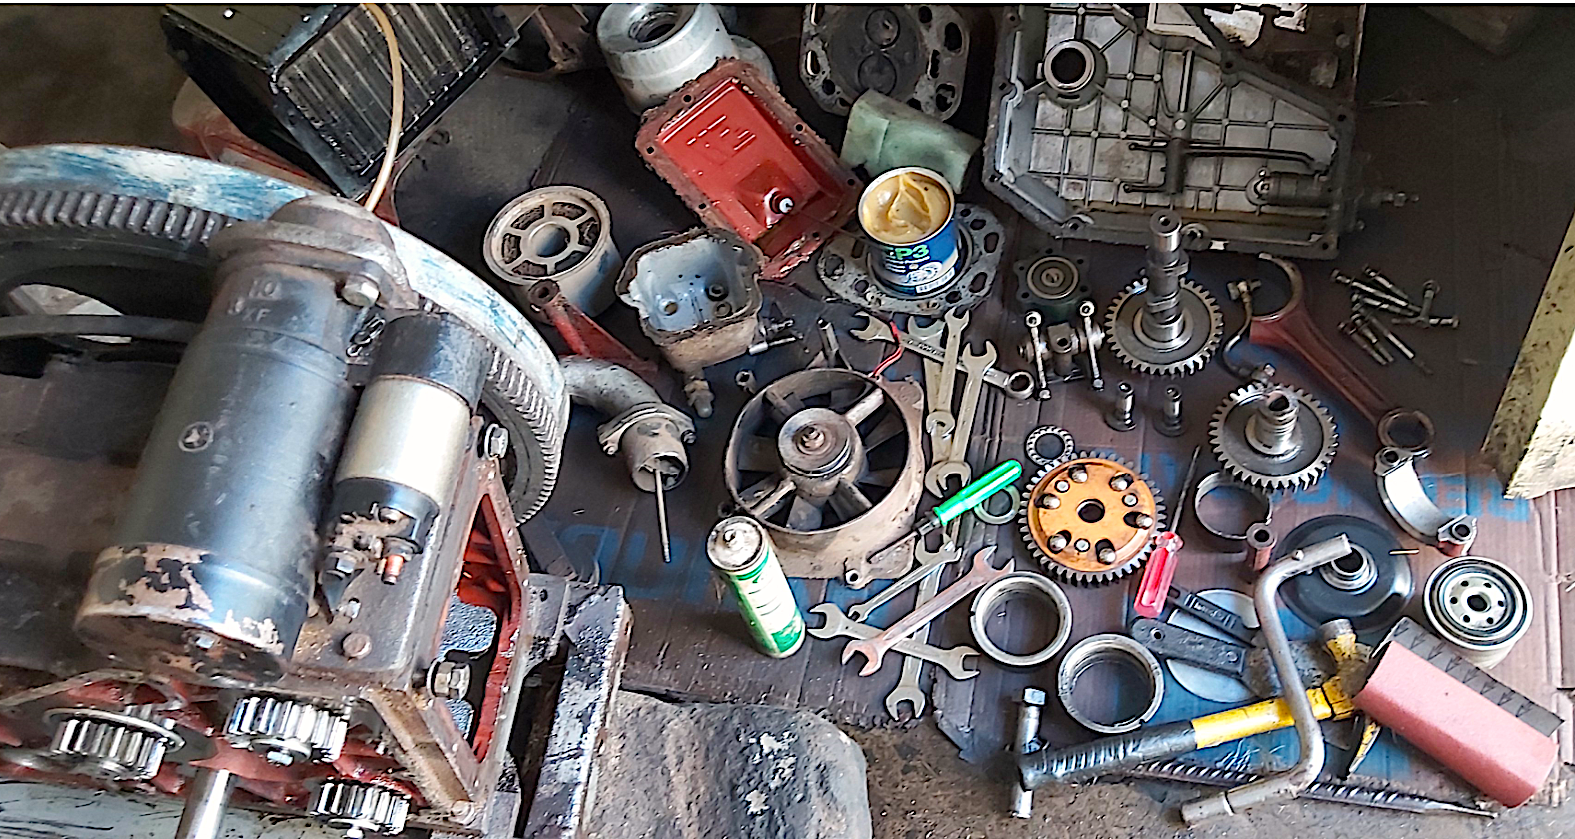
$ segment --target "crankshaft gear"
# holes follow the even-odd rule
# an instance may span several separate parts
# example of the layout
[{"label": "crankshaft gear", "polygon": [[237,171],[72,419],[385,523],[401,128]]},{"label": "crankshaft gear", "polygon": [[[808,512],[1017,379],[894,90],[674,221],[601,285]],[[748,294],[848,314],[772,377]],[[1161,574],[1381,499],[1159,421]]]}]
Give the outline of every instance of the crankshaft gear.
[{"label": "crankshaft gear", "polygon": [[1137,571],[1147,557],[1154,537],[1164,528],[1164,504],[1159,492],[1148,478],[1121,460],[1080,453],[1059,464],[1045,469],[1033,480],[1021,513],[1021,534],[1028,548],[1052,575],[1078,585],[1107,583]]},{"label": "crankshaft gear", "polygon": [[331,779],[324,782],[315,790],[308,812],[331,827],[343,830],[348,839],[360,839],[368,834],[395,835],[404,831],[411,799],[402,793],[375,784],[356,781]]},{"label": "crankshaft gear", "polygon": [[1242,482],[1272,491],[1290,488],[1307,488],[1318,481],[1334,457],[1338,441],[1337,430],[1331,413],[1310,395],[1294,387],[1254,382],[1232,391],[1215,411],[1210,426],[1210,440],[1214,453],[1231,476]]}]

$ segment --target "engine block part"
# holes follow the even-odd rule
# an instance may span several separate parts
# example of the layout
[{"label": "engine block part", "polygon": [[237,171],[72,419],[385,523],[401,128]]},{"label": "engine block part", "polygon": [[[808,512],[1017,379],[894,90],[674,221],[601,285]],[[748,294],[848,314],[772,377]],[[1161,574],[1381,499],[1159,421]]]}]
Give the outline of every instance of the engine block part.
[{"label": "engine block part", "polygon": [[731,229],[765,254],[764,276],[775,280],[809,257],[851,217],[861,190],[858,180],[823,140],[807,127],[778,91],[756,68],[738,59],[725,59],[645,115],[636,138],[636,149],[651,168],[668,183],[707,226]]},{"label": "engine block part", "polygon": [[[1163,700],[1164,678],[1159,662],[1145,647],[1125,635],[1111,633],[1091,636],[1077,643],[1066,653],[1058,667],[1057,690],[1062,703],[1069,716],[1085,728],[1102,734],[1118,734],[1134,730],[1150,719],[1158,710]],[[1091,669],[1112,666],[1127,667],[1137,672],[1143,679],[1148,698],[1136,714],[1125,719],[1106,721],[1098,719],[1075,699],[1076,683]]]},{"label": "engine block part", "polygon": [[1272,492],[1289,488],[1306,488],[1316,483],[1333,459],[1338,441],[1337,431],[1332,416],[1325,407],[1303,391],[1289,386],[1253,383],[1242,387],[1230,393],[1216,410],[1210,425],[1211,447],[1228,473],[1237,480]]},{"label": "engine block part", "polygon": [[1292,577],[1283,584],[1280,593],[1285,605],[1299,618],[1313,627],[1334,619],[1348,619],[1356,631],[1363,632],[1386,629],[1398,619],[1410,601],[1414,587],[1413,573],[1406,555],[1398,554],[1399,543],[1387,528],[1364,519],[1342,515],[1327,515],[1304,521],[1279,540],[1277,554],[1284,555],[1342,534],[1348,538],[1350,552],[1313,572]]},{"label": "engine block part", "polygon": [[819,106],[831,114],[846,115],[865,91],[875,91],[943,121],[950,119],[960,104],[969,46],[969,29],[959,14],[948,5],[816,5],[807,6],[803,16],[799,68],[800,78]]},{"label": "engine block part", "polygon": [[870,262],[879,256],[862,237],[836,236],[821,250],[815,264],[817,276],[832,294],[858,306],[878,312],[915,314],[934,317],[945,311],[970,309],[986,298],[992,288],[1004,245],[1004,229],[994,215],[980,205],[958,204],[955,210],[961,251],[954,281],[921,296],[898,295],[888,292],[870,268]]},{"label": "engine block part", "polygon": [[1044,470],[1034,479],[1023,505],[1021,528],[1023,539],[1032,554],[1055,576],[1079,585],[1108,583],[1140,569],[1152,546],[1154,537],[1164,530],[1164,505],[1157,488],[1143,475],[1120,460],[1080,452],[1060,464]]},{"label": "engine block part", "polygon": [[1424,589],[1424,609],[1429,625],[1464,658],[1480,668],[1488,669],[1500,663],[1529,629],[1533,612],[1532,599],[1525,583],[1515,572],[1497,561],[1481,557],[1463,556],[1448,560],[1430,575]]},{"label": "engine block part", "polygon": [[921,387],[910,382],[883,382],[848,370],[825,368],[792,373],[766,386],[740,412],[727,448],[724,475],[733,503],[766,526],[786,574],[791,577],[840,578],[857,589],[880,577],[893,578],[907,571],[912,555],[896,557],[889,567],[870,563],[871,555],[910,531],[923,486],[924,461],[920,437]]},{"label": "engine block part", "polygon": [[1386,508],[1404,531],[1420,541],[1434,546],[1447,556],[1459,556],[1469,552],[1476,535],[1477,518],[1464,513],[1452,517],[1439,509],[1427,494],[1415,469],[1416,453],[1393,446],[1384,446],[1375,455],[1375,471],[1380,496]]},{"label": "engine block part", "polygon": [[491,221],[483,238],[483,257],[494,274],[507,283],[528,287],[546,279],[555,282],[569,300],[589,315],[598,315],[614,301],[612,285],[623,260],[612,237],[610,212],[600,197],[583,188],[566,185],[554,185],[531,190],[508,202]]},{"label": "engine block part", "polygon": [[[1354,115],[1350,108],[1268,74],[1218,36],[1212,45],[1151,33],[1122,6],[1010,6],[1000,31],[984,167],[987,188],[1056,237],[1134,244],[1147,241],[1146,219],[1156,205],[1167,205],[1187,220],[1182,231],[1186,246],[1331,259],[1337,253],[1339,237],[1353,225],[1356,191],[1351,184]],[[1320,188],[1286,189],[1281,173],[1296,175]]]},{"label": "engine block part", "polygon": [[759,331],[758,317],[763,300],[759,285],[762,261],[760,250],[727,229],[694,230],[644,245],[631,255],[616,285],[619,298],[639,312],[642,331],[686,379],[685,392],[699,417],[710,417],[714,398],[702,368],[745,354]]}]

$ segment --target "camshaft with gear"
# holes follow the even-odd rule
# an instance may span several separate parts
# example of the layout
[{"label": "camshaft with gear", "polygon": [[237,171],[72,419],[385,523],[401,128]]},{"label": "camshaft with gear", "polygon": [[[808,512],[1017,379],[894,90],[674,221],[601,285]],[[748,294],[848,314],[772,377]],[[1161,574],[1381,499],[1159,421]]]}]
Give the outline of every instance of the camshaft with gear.
[{"label": "camshaft with gear", "polygon": [[1210,440],[1213,451],[1228,473],[1239,481],[1272,491],[1290,488],[1307,488],[1318,481],[1335,455],[1338,439],[1337,430],[1330,412],[1310,395],[1294,387],[1264,383],[1252,383],[1232,391],[1215,411],[1210,426]]},{"label": "camshaft with gear", "polygon": [[1163,376],[1185,375],[1200,371],[1218,347],[1223,331],[1223,315],[1212,294],[1185,278],[1190,263],[1182,247],[1180,218],[1171,210],[1157,211],[1150,220],[1151,241],[1148,248],[1145,278],[1129,285],[1112,302],[1106,315],[1107,340],[1118,358],[1129,367],[1143,374]]},{"label": "camshaft with gear", "polygon": [[1051,574],[1074,584],[1098,584],[1114,581],[1139,569],[1149,553],[1154,536],[1164,529],[1164,506],[1158,490],[1148,478],[1118,459],[1080,453],[1040,472],[1031,485],[1021,512],[1021,535],[1029,549]]}]

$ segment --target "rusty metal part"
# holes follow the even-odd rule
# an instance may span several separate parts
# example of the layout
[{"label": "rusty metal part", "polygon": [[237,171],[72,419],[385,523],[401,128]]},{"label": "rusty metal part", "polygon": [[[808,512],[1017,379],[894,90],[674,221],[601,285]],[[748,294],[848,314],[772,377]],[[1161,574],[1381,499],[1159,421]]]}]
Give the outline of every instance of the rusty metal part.
[{"label": "rusty metal part", "polygon": [[1085,377],[1089,379],[1092,390],[1099,391],[1104,388],[1097,353],[1105,342],[1106,332],[1094,318],[1097,308],[1091,299],[1079,301],[1075,317],[1064,323],[1053,324],[1046,328],[1045,333],[1050,355],[1050,362],[1056,376],[1063,382]]},{"label": "rusty metal part", "polygon": [[1308,394],[1290,386],[1254,383],[1243,386],[1229,394],[1216,410],[1210,425],[1211,447],[1228,473],[1237,480],[1272,492],[1288,488],[1305,488],[1317,482],[1333,458],[1339,440],[1331,413]]},{"label": "rusty metal part", "polygon": [[1417,540],[1434,546],[1447,556],[1459,556],[1469,552],[1477,531],[1477,517],[1464,513],[1452,516],[1441,511],[1428,495],[1414,466],[1419,456],[1409,450],[1387,445],[1377,452],[1374,467],[1380,496],[1385,507],[1401,528]]},{"label": "rusty metal part", "polygon": [[923,490],[923,451],[919,435],[921,388],[912,382],[884,382],[842,369],[814,369],[791,374],[768,385],[745,405],[734,426],[726,454],[724,475],[732,502],[765,525],[788,577],[840,578],[858,589],[874,579],[899,576],[910,568],[911,554],[897,554],[890,563],[871,565],[871,555],[912,529],[916,507]]},{"label": "rusty metal part", "polygon": [[760,328],[758,318],[763,301],[759,283],[763,258],[759,249],[728,229],[700,229],[646,244],[630,255],[616,284],[616,295],[639,313],[642,332],[656,345],[668,362],[686,378],[685,392],[699,417],[710,417],[714,400],[702,368],[746,354]]},{"label": "rusty metal part", "polygon": [[588,190],[576,186],[556,185],[531,190],[508,202],[491,221],[483,238],[482,248],[486,264],[498,278],[513,286],[527,286],[543,280],[552,280],[577,307],[591,315],[598,315],[613,302],[613,282],[622,260],[612,236],[610,212],[601,198]]},{"label": "rusty metal part", "polygon": [[916,609],[873,638],[850,641],[844,648],[841,660],[846,664],[856,654],[863,654],[867,661],[860,671],[860,676],[868,676],[877,672],[886,653],[955,604],[982,587],[1012,573],[1012,564],[1009,560],[1004,567],[996,569],[990,563],[997,549],[993,544],[976,551],[970,570]]},{"label": "rusty metal part", "polygon": [[607,418],[597,430],[597,440],[608,457],[621,454],[634,484],[643,491],[655,493],[659,477],[663,491],[675,488],[685,479],[689,466],[686,444],[695,441],[694,423],[687,415],[662,401],[656,391],[629,370],[613,362],[581,357],[568,357],[561,361],[565,386],[573,403],[583,405]]},{"label": "rusty metal part", "polygon": [[552,280],[541,280],[530,285],[522,294],[527,313],[536,321],[552,326],[567,346],[570,354],[608,361],[636,372],[643,379],[654,384],[657,374],[656,364],[635,354],[567,299]]},{"label": "rusty metal part", "polygon": [[1080,453],[1060,465],[1042,471],[1032,483],[1023,505],[1021,531],[1030,552],[1055,576],[1075,584],[1098,584],[1112,581],[1137,571],[1148,555],[1154,536],[1164,530],[1164,508],[1162,496],[1146,476],[1119,460]]},{"label": "rusty metal part", "polygon": [[1277,536],[1268,523],[1258,522],[1249,526],[1246,532],[1244,542],[1246,547],[1245,570],[1248,575],[1254,577],[1268,566],[1278,540]]},{"label": "rusty metal part", "polygon": [[[1134,730],[1152,717],[1158,710],[1163,700],[1164,678],[1159,662],[1145,647],[1125,635],[1111,633],[1091,636],[1077,643],[1063,657],[1058,667],[1057,690],[1064,708],[1075,721],[1092,731],[1107,734],[1118,734]],[[1105,721],[1096,719],[1074,700],[1077,681],[1091,669],[1113,665],[1131,667],[1143,677],[1148,700],[1137,714],[1123,720]]]}]

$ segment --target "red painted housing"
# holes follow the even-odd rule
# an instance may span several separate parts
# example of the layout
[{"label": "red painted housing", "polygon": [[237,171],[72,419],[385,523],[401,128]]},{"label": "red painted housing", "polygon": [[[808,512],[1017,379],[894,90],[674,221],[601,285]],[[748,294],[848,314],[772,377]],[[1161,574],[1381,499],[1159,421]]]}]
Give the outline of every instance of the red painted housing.
[{"label": "red painted housing", "polygon": [[808,128],[775,88],[754,66],[737,59],[722,61],[647,114],[636,137],[637,148],[646,161],[708,226],[729,228],[759,247],[767,259],[763,273],[768,278],[779,278],[808,257],[851,216],[863,185],[822,139]]}]

